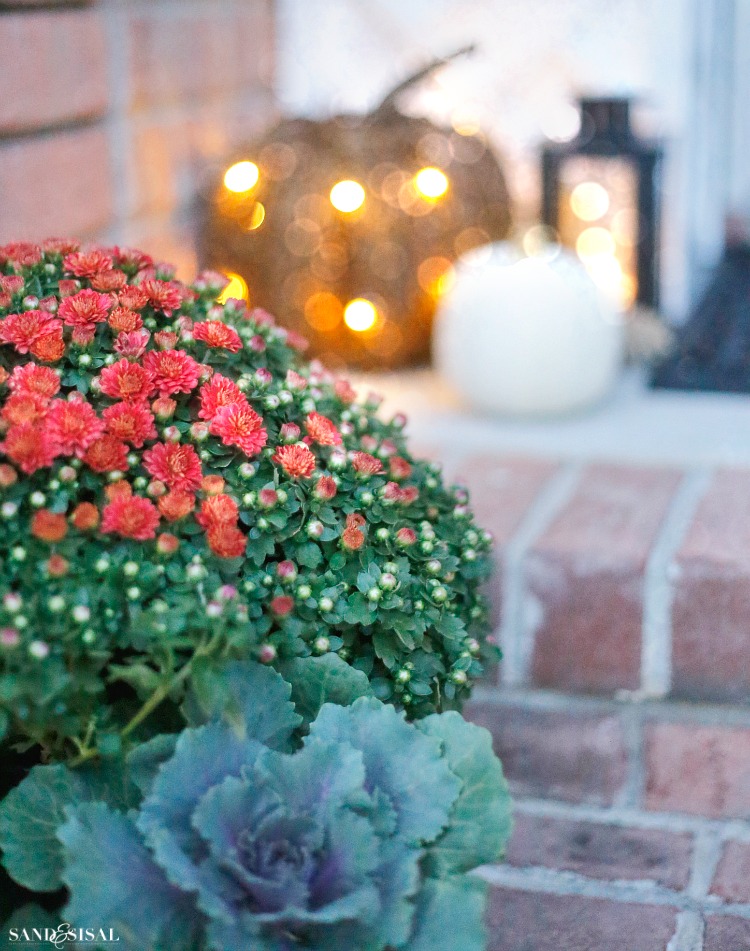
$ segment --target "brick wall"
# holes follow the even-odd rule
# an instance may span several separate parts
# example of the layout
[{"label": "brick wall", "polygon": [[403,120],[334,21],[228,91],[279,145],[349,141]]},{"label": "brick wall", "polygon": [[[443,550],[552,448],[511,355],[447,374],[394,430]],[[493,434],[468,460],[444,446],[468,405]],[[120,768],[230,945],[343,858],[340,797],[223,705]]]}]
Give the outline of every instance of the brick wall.
[{"label": "brick wall", "polygon": [[266,124],[273,113],[273,0],[104,0],[89,3],[19,0],[0,2],[0,241],[62,235],[137,245],[161,258],[174,260],[185,275],[195,268],[191,213],[194,193],[208,165]]},{"label": "brick wall", "polygon": [[740,951],[750,946],[750,473],[745,469],[675,468],[546,459],[472,452],[472,443],[487,447],[490,432],[479,424],[458,450],[450,440],[426,453],[442,460],[447,474],[468,484],[478,520],[496,535],[496,571],[489,588],[505,660],[476,691],[467,713],[491,731],[515,799],[515,827],[505,862],[484,872],[491,885],[490,951]]}]

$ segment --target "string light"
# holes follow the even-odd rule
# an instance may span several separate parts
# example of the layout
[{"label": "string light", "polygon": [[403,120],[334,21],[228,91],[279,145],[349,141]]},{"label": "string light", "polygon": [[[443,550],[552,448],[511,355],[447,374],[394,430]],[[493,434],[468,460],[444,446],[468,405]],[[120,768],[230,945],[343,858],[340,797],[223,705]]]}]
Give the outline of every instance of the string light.
[{"label": "string light", "polygon": [[226,271],[225,274],[229,282],[224,289],[218,299],[219,304],[224,304],[230,299],[241,299],[247,301],[249,300],[249,289],[247,283],[241,275]]},{"label": "string light", "polygon": [[250,161],[241,161],[231,166],[226,172],[224,176],[224,185],[230,191],[237,193],[242,193],[250,191],[258,182],[260,175],[259,169],[257,165]]},{"label": "string light", "polygon": [[358,182],[354,180],[343,180],[336,183],[332,188],[330,192],[330,200],[332,205],[339,211],[343,213],[351,213],[361,208],[364,203],[366,195],[364,187]]},{"label": "string light", "polygon": [[373,328],[378,318],[378,311],[374,304],[370,301],[364,298],[356,298],[348,303],[344,310],[344,322],[350,329],[356,332],[365,332]]},{"label": "string light", "polygon": [[414,179],[414,184],[416,189],[422,197],[432,200],[436,200],[445,195],[449,187],[449,179],[442,170],[434,167],[425,167],[418,172]]}]

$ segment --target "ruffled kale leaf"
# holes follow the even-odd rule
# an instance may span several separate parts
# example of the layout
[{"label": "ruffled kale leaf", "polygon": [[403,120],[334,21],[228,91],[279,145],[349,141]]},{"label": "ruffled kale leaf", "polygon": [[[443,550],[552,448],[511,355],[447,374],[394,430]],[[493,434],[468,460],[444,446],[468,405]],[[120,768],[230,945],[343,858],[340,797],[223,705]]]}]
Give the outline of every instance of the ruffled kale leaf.
[{"label": "ruffled kale leaf", "polygon": [[448,823],[451,809],[461,790],[461,781],[451,770],[443,755],[441,742],[423,733],[405,720],[404,714],[372,698],[362,698],[347,708],[331,705],[324,706],[310,731],[311,737],[341,744],[349,743],[362,752],[367,775],[366,789],[383,795],[397,814],[398,833],[405,841],[418,847],[434,840]]},{"label": "ruffled kale leaf", "polygon": [[462,782],[462,788],[453,808],[449,826],[435,844],[428,847],[425,868],[430,877],[443,877],[467,872],[481,865],[499,860],[510,835],[512,823],[510,795],[500,762],[494,754],[491,735],[486,729],[467,722],[456,711],[432,715],[416,724],[426,734],[442,742],[445,760],[453,772]]},{"label": "ruffled kale leaf", "polygon": [[372,688],[366,674],[346,663],[336,653],[329,653],[320,657],[295,658],[281,664],[281,672],[285,680],[291,684],[293,701],[297,711],[307,723],[315,719],[324,703],[330,703],[347,706],[360,697],[372,695]]},{"label": "ruffled kale leaf", "polygon": [[62,886],[61,875],[63,859],[56,833],[68,806],[85,801],[102,800],[119,808],[126,808],[137,803],[138,796],[121,764],[115,760],[72,771],[61,765],[35,766],[26,778],[0,802],[0,845],[3,855],[3,865],[14,880],[25,887],[38,892],[54,892]]},{"label": "ruffled kale leaf", "polygon": [[[364,686],[329,660],[305,665],[311,680],[305,687],[303,670],[293,692],[306,716],[318,712],[300,745],[302,719],[290,700],[291,689],[274,670],[254,664],[231,663],[198,671],[184,707],[192,725],[176,737],[157,736],[129,754],[127,783],[96,770],[71,772],[61,767],[37,767],[0,809],[6,867],[17,880],[43,890],[67,885],[71,897],[64,916],[79,927],[116,929],[123,951],[455,951],[482,951],[484,885],[466,873],[499,855],[510,828],[507,789],[486,732],[463,721],[458,714],[436,715],[414,725],[402,713],[370,696],[355,697]],[[325,702],[333,698],[355,701],[348,706]]]},{"label": "ruffled kale leaf", "polygon": [[403,951],[458,951],[484,951],[486,944],[486,933],[484,920],[487,886],[483,882],[468,876],[459,876],[444,880],[427,879],[418,897],[413,936]]},{"label": "ruffled kale leaf", "polygon": [[195,915],[190,897],[169,883],[162,869],[155,863],[140,837],[132,819],[99,802],[68,807],[66,820],[58,831],[65,863],[62,877],[72,896],[64,915],[80,927],[113,930],[120,939],[122,951],[154,951],[171,948],[189,951],[196,946],[200,922]]},{"label": "ruffled kale leaf", "polygon": [[191,681],[191,687],[185,702],[184,711],[189,724],[195,726],[217,719],[226,722],[241,737],[251,738],[272,748],[282,750],[288,749],[292,735],[302,721],[290,699],[291,688],[274,669],[256,663],[234,661],[218,666],[209,663],[195,668]]}]

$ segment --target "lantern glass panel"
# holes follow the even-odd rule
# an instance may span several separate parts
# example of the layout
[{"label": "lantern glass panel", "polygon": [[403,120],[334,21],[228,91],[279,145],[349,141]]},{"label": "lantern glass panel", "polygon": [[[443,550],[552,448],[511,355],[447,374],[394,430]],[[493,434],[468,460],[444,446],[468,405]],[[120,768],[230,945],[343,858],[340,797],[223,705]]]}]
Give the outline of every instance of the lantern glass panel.
[{"label": "lantern glass panel", "polygon": [[577,155],[566,158],[560,165],[557,218],[561,243],[575,250],[594,281],[624,307],[630,307],[638,294],[637,263],[638,227],[637,203],[638,193],[637,169],[626,158]]}]

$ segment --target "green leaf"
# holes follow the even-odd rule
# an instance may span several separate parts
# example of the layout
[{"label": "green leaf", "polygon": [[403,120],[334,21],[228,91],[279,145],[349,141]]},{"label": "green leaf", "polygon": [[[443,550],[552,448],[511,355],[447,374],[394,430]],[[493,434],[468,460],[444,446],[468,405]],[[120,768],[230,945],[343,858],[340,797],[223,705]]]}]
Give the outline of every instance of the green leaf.
[{"label": "green leaf", "polygon": [[320,657],[297,658],[286,662],[280,668],[282,676],[291,684],[293,701],[297,711],[307,723],[315,719],[324,703],[328,702],[344,706],[351,705],[357,698],[373,695],[368,678],[362,671],[356,670],[335,654],[330,653]]},{"label": "green leaf", "polygon": [[251,661],[234,661],[216,665],[208,663],[195,666],[189,692],[184,705],[184,711],[189,724],[198,725],[213,720],[222,720],[230,726],[238,737],[258,740],[274,749],[286,750],[295,729],[301,724],[302,718],[294,711],[294,705],[290,700],[291,688],[274,669]]},{"label": "green leaf", "polygon": [[6,711],[0,709],[0,741],[4,739],[7,735],[9,731],[10,727],[10,718]]},{"label": "green leaf", "polygon": [[486,951],[486,934],[484,920],[487,886],[482,882],[463,875],[447,880],[428,880],[419,895],[416,909],[414,931],[411,939],[402,951],[456,951],[460,947],[461,951]]},{"label": "green leaf", "polygon": [[38,892],[52,892],[60,888],[63,863],[60,845],[56,837],[57,828],[65,820],[65,806],[81,801],[85,796],[85,788],[80,776],[61,765],[34,767],[26,778],[6,796],[0,805],[0,847],[3,853],[3,864],[10,876],[22,886]]},{"label": "green leaf", "polygon": [[302,545],[297,549],[296,556],[297,561],[302,565],[309,568],[316,568],[322,562],[323,558],[320,548],[315,544],[311,542]]},{"label": "green leaf", "polygon": [[66,807],[93,799],[103,799],[114,807],[126,809],[136,804],[138,797],[121,763],[110,761],[74,771],[60,764],[34,767],[23,781],[9,793],[0,804],[0,846],[3,852],[3,864],[12,878],[25,887],[40,892],[52,892],[61,887],[62,856],[59,842],[56,836],[58,828],[64,820]]},{"label": "green leaf", "polygon": [[126,665],[109,664],[109,681],[122,681],[132,686],[141,697],[147,696],[154,692],[162,683],[162,677],[151,667],[143,663],[134,663]]},{"label": "green leaf", "polygon": [[500,762],[493,752],[491,735],[483,728],[467,722],[456,711],[430,715],[416,725],[423,733],[442,741],[445,756],[451,769],[462,782],[462,788],[451,814],[450,824],[438,841],[428,849],[425,868],[428,875],[438,878],[469,871],[483,864],[496,861],[501,857],[509,837],[512,824],[510,795]]},{"label": "green leaf", "polygon": [[373,615],[369,603],[360,592],[352,596],[350,600],[343,619],[349,624],[364,625],[371,623]]},{"label": "green leaf", "polygon": [[374,649],[377,655],[389,669],[395,666],[399,653],[394,643],[393,633],[382,630],[377,630],[373,635],[372,641]]},{"label": "green leaf", "polygon": [[104,803],[89,803],[69,808],[66,821],[57,832],[65,854],[63,878],[71,893],[71,901],[63,913],[74,925],[95,929],[112,929],[120,939],[118,946],[123,951],[180,951],[191,948],[200,919],[190,898],[168,882],[164,873],[152,859],[131,819],[109,809]]}]

